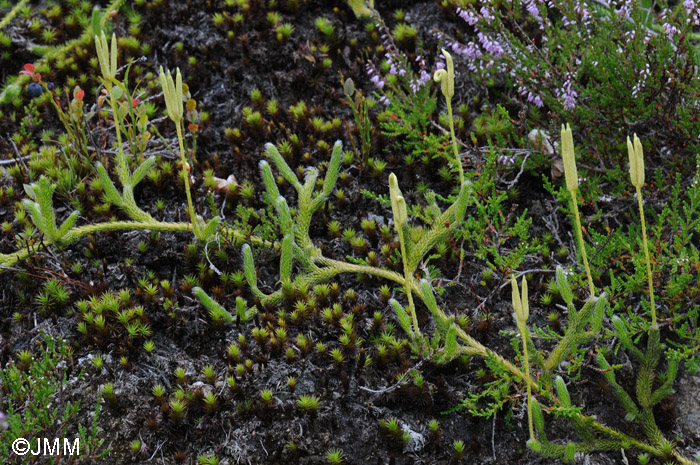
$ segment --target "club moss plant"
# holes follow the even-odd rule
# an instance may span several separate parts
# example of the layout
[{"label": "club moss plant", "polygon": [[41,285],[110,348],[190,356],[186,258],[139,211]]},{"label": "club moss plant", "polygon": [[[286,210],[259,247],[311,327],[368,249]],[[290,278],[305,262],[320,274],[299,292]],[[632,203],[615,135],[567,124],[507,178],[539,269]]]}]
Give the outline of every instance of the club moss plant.
[{"label": "club moss plant", "polygon": [[[29,213],[35,226],[43,236],[42,245],[65,246],[85,236],[101,232],[127,230],[172,231],[193,231],[197,239],[206,243],[218,229],[235,243],[243,242],[275,248],[279,245],[248,235],[233,227],[219,228],[218,216],[206,223],[195,214],[190,193],[181,126],[183,120],[181,75],[175,84],[170,74],[161,76],[170,118],[176,125],[188,203],[189,223],[175,223],[158,221],[137,205],[134,195],[134,189],[151,171],[155,163],[155,157],[146,157],[132,173],[129,167],[129,160],[122,139],[124,113],[119,103],[119,98],[128,94],[128,75],[121,82],[117,78],[117,44],[115,34],[108,43],[104,32],[93,37],[102,75],[101,80],[108,94],[115,127],[117,147],[115,173],[122,187],[121,192],[116,187],[104,165],[100,162],[95,163],[95,169],[106,201],[122,209],[132,220],[96,223],[75,227],[79,214],[76,210],[58,227],[52,201],[56,185],[43,176],[33,184],[24,186],[29,199],[23,200],[23,205]],[[33,254],[31,244],[9,254],[0,254],[0,268],[8,268]]]},{"label": "club moss plant", "polygon": [[[409,300],[410,328],[409,334],[419,337],[420,333],[412,298],[412,292],[422,296],[424,290],[413,280],[413,275],[426,255],[442,240],[448,236],[452,226],[461,222],[465,214],[471,190],[471,184],[465,181],[453,204],[441,213],[436,205],[437,213],[429,229],[414,227],[410,235],[407,220],[407,210],[395,176],[390,177],[390,192],[395,226],[401,238],[404,275],[374,266],[345,262],[325,257],[320,249],[311,240],[309,230],[313,214],[323,206],[331,194],[337,181],[341,162],[342,146],[339,140],[334,144],[327,170],[319,191],[315,190],[319,173],[317,169],[312,167],[307,169],[303,185],[273,144],[266,144],[266,154],[287,182],[297,191],[298,207],[293,218],[285,197],[280,194],[270,164],[264,159],[259,164],[266,189],[267,201],[274,206],[278,214],[283,238],[280,245],[280,279],[284,287],[268,295],[260,290],[251,247],[245,243],[242,248],[245,276],[253,295],[264,304],[277,304],[283,300],[285,283],[291,283],[295,289],[309,288],[342,273],[366,274],[394,281],[405,288]],[[296,261],[303,271],[292,277],[292,269]]]},{"label": "club moss plant", "polygon": [[[630,334],[628,322],[615,315],[611,318],[614,333],[622,346],[639,364],[635,394],[630,394],[617,382],[613,366],[607,361],[605,350],[598,349],[596,359],[605,380],[626,412],[627,420],[637,423],[647,438],[643,440],[604,425],[595,418],[582,414],[582,407],[573,406],[564,379],[559,376],[553,379],[554,371],[577,347],[597,336],[601,328],[607,304],[605,292],[597,296],[594,288],[580,311],[574,306],[574,295],[563,268],[558,267],[556,273],[556,288],[567,306],[569,320],[563,336],[546,357],[535,349],[526,326],[529,311],[527,301],[527,286],[523,283],[521,295],[513,278],[511,282],[516,322],[523,341],[523,362],[527,368],[522,370],[473,339],[454,323],[454,317],[447,317],[438,307],[427,279],[421,281],[423,301],[432,313],[436,328],[431,347],[436,351],[431,359],[439,363],[445,363],[461,355],[470,355],[486,358],[495,374],[513,376],[525,384],[528,390],[528,417],[530,436],[528,446],[540,455],[573,463],[576,454],[595,451],[632,449],[681,464],[695,463],[679,453],[671,442],[666,439],[656,423],[653,407],[672,394],[679,361],[678,353],[673,350],[666,350],[666,373],[657,375],[662,349],[659,330],[652,306],[652,320],[646,331],[646,350],[641,349]],[[546,435],[542,403],[549,403],[548,411],[556,416],[567,418],[578,434],[579,442],[569,441],[564,445],[551,442]],[[571,157],[564,165],[567,172],[567,188],[573,195],[578,187],[578,181],[575,177],[570,129],[566,128],[562,133],[564,153]],[[631,179],[638,191],[643,185],[641,143],[635,140],[637,147],[629,143]],[[539,376],[532,377],[529,366],[532,361],[539,369]],[[648,278],[651,274],[650,262],[645,255]],[[650,279],[650,297],[653,291]]]}]

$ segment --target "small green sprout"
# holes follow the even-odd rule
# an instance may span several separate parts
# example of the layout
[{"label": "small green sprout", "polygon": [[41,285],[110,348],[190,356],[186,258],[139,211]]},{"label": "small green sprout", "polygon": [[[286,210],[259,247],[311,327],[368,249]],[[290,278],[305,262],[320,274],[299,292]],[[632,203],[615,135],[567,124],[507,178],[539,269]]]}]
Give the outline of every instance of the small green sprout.
[{"label": "small green sprout", "polygon": [[205,393],[203,398],[204,408],[207,413],[212,413],[218,410],[219,406],[218,397],[214,392],[208,391],[210,392]]},{"label": "small green sprout", "polygon": [[316,28],[327,40],[332,41],[335,35],[335,30],[333,24],[327,19],[323,17],[319,17],[315,20],[314,24]]},{"label": "small green sprout", "polygon": [[331,465],[341,465],[345,463],[345,456],[341,449],[330,449],[332,450],[327,451],[326,456],[326,461]]},{"label": "small green sprout", "polygon": [[177,384],[182,385],[186,384],[187,383],[187,379],[184,368],[180,367],[177,367],[174,371],[174,376],[176,379]]},{"label": "small green sprout", "polygon": [[309,413],[313,413],[317,411],[319,407],[319,403],[320,401],[319,397],[311,395],[300,395],[297,401],[298,407],[303,411]]},{"label": "small green sprout", "polygon": [[466,446],[463,440],[456,440],[454,441],[453,442],[453,453],[456,460],[459,460],[464,457],[464,456],[466,452]]},{"label": "small green sprout", "polygon": [[168,403],[170,414],[171,419],[176,422],[180,422],[185,417],[186,411],[186,406],[183,400],[173,399]]},{"label": "small green sprout", "polygon": [[273,395],[272,391],[270,389],[266,389],[259,392],[261,402],[265,407],[269,407],[272,405]]},{"label": "small green sprout", "polygon": [[117,405],[117,397],[114,391],[114,387],[112,383],[107,383],[102,386],[101,391],[102,396],[108,404],[113,407]]},{"label": "small green sprout", "polygon": [[207,365],[202,368],[201,373],[207,383],[214,385],[216,381],[216,373],[214,367],[211,365]]},{"label": "small green sprout", "polygon": [[138,454],[141,450],[142,448],[142,444],[140,440],[136,439],[129,443],[129,448],[133,454]]},{"label": "small green sprout", "polygon": [[160,402],[164,401],[166,394],[166,390],[164,386],[160,384],[157,384],[153,386],[151,391],[154,397]]}]

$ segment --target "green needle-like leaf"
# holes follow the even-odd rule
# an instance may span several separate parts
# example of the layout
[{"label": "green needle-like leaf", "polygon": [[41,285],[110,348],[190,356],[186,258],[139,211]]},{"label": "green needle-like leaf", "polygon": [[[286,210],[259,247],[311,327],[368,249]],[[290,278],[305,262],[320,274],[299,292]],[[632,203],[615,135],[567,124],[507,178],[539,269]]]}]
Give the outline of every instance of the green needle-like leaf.
[{"label": "green needle-like leaf", "polygon": [[414,334],[413,332],[411,318],[400,303],[394,299],[390,299],[389,303],[390,303],[394,310],[396,314],[399,324],[404,331],[412,338]]},{"label": "green needle-like leaf", "polygon": [[116,187],[109,176],[104,166],[100,162],[96,162],[96,169],[104,191],[105,199],[114,205],[120,207],[124,207],[124,202],[121,194],[117,191]]},{"label": "green needle-like leaf", "polygon": [[193,293],[200,301],[209,312],[210,316],[213,320],[218,320],[222,319],[227,322],[232,322],[234,317],[222,306],[208,295],[204,290],[199,287],[194,287],[192,290]]},{"label": "green needle-like leaf", "polygon": [[257,282],[257,276],[251,248],[247,243],[242,246],[242,250],[244,265],[244,274],[247,282],[250,288],[252,293],[257,297],[264,300],[267,296],[258,289]]},{"label": "green needle-like leaf", "polygon": [[267,157],[271,159],[276,166],[282,176],[299,191],[302,188],[297,177],[273,144],[267,143],[265,145]]},{"label": "green needle-like leaf", "polygon": [[259,163],[259,167],[261,171],[263,178],[264,184],[267,192],[268,198],[270,202],[275,202],[278,197],[280,197],[280,193],[273,175],[271,168],[269,164],[266,160],[261,160]]},{"label": "green needle-like leaf", "polygon": [[59,228],[57,232],[57,236],[56,240],[60,240],[71,230],[74,225],[79,215],[79,211],[73,211],[71,214],[63,223]]},{"label": "green needle-like leaf", "polygon": [[156,160],[155,156],[152,156],[145,159],[133,173],[131,176],[131,186],[134,187],[143,179],[153,166]]},{"label": "green needle-like leaf", "polygon": [[335,185],[338,178],[341,159],[342,147],[342,143],[338,140],[334,145],[330,162],[325,175],[323,187],[323,193],[326,197],[330,195]]}]

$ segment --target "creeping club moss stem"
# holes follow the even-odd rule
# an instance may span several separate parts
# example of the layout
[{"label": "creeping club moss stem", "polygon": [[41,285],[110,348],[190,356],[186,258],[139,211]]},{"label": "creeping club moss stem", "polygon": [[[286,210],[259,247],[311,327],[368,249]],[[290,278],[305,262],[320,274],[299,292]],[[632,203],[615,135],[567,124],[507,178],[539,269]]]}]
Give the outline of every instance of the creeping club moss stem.
[{"label": "creeping club moss stem", "polygon": [[29,0],[22,0],[16,4],[3,18],[0,22],[0,30],[4,28],[19,12],[26,4]]},{"label": "creeping club moss stem", "polygon": [[[108,231],[129,230],[175,231],[184,231],[189,229],[190,225],[187,223],[174,223],[151,221],[116,221],[88,225],[72,228],[62,239],[63,245],[71,243],[86,235],[91,234]],[[0,254],[0,266],[9,267],[13,266],[19,261],[25,259],[29,256],[29,251],[26,247],[11,254]],[[43,244],[47,246],[53,243],[45,238]]]},{"label": "creeping club moss stem", "polygon": [[649,291],[652,321],[652,329],[658,329],[656,314],[652,275],[651,268],[646,229],[642,198],[641,187],[636,187],[638,206],[640,213],[642,232],[643,245],[645,256],[646,267]]},{"label": "creeping club moss stem", "polygon": [[[551,402],[558,405],[559,400],[551,390],[545,389],[532,379],[532,378],[510,362],[491,350],[487,348],[464,332],[461,328],[457,327],[457,336],[467,344],[461,347],[461,352],[463,355],[476,356],[486,359],[496,360],[501,367],[524,383],[531,391],[537,393]],[[576,416],[581,423],[588,425],[597,431],[617,440],[623,443],[629,444],[631,448],[649,453],[659,457],[665,457],[664,452],[659,448],[635,439],[619,431],[601,424],[595,418],[578,413]],[[683,465],[697,465],[696,463],[685,458],[674,450],[672,453],[674,460]]]},{"label": "creeping club moss stem", "polygon": [[[110,231],[133,230],[169,231],[173,232],[190,230],[191,223],[182,223],[162,222],[150,219],[143,221],[120,221],[99,223],[72,228],[62,239],[64,245],[74,242],[83,236],[96,233]],[[264,240],[256,236],[249,236],[233,228],[227,228],[223,231],[232,237],[238,243],[242,243],[246,242],[258,246],[269,248],[279,248],[279,243]],[[0,267],[9,267],[13,266],[18,262],[29,257],[29,251],[26,247],[9,254],[0,254]],[[53,243],[44,237],[43,244],[47,246]]]},{"label": "creeping club moss stem", "polygon": [[[405,285],[405,279],[401,274],[391,271],[375,267],[344,262],[321,256],[317,256],[315,260],[316,264],[325,266],[337,270],[337,274],[346,272],[349,273],[367,274],[378,277],[390,280],[402,285]],[[422,291],[417,282],[411,282],[411,291],[414,292],[422,299]]]}]

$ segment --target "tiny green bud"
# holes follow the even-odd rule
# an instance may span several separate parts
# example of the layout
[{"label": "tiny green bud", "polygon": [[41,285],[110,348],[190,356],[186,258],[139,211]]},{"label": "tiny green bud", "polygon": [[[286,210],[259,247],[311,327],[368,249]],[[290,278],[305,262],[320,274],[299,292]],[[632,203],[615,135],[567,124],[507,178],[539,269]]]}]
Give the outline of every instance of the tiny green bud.
[{"label": "tiny green bud", "polygon": [[571,193],[578,189],[578,179],[574,151],[573,138],[570,126],[567,124],[566,126],[562,125],[561,134],[561,147],[564,166],[565,176],[567,188]]},{"label": "tiny green bud", "polygon": [[522,299],[518,288],[517,283],[514,277],[511,278],[512,294],[512,299],[516,320],[518,326],[525,324],[529,316],[528,291],[527,281],[524,276],[522,280]]},{"label": "tiny green bud", "polygon": [[555,386],[557,393],[557,395],[563,407],[571,407],[571,402],[569,393],[565,383],[561,376],[557,376],[555,379]]},{"label": "tiny green bud", "polygon": [[441,90],[446,99],[451,99],[454,95],[454,76],[455,78],[453,61],[451,56],[445,49],[441,49],[446,61],[446,68],[438,70],[434,73],[434,81],[441,83]]},{"label": "tiny green bud", "polygon": [[390,196],[391,200],[393,214],[397,231],[401,230],[407,223],[407,211],[405,201],[398,186],[398,182],[394,173],[391,173],[389,177]]},{"label": "tiny green bud", "polygon": [[644,161],[643,156],[643,150],[641,142],[635,133],[634,138],[634,143],[631,142],[629,136],[627,138],[627,143],[630,166],[629,170],[632,183],[636,188],[641,188],[645,181]]},{"label": "tiny green bud", "polygon": [[170,70],[166,75],[161,66],[160,71],[160,80],[163,91],[169,118],[175,123],[178,124],[183,120],[183,91],[182,76],[178,67],[176,71],[176,79],[174,83]]},{"label": "tiny green bud", "polygon": [[109,89],[111,86],[111,81],[115,79],[117,67],[117,43],[115,34],[112,35],[111,44],[111,50],[104,33],[103,31],[100,36],[95,35],[94,39],[99,62],[102,74]]}]

